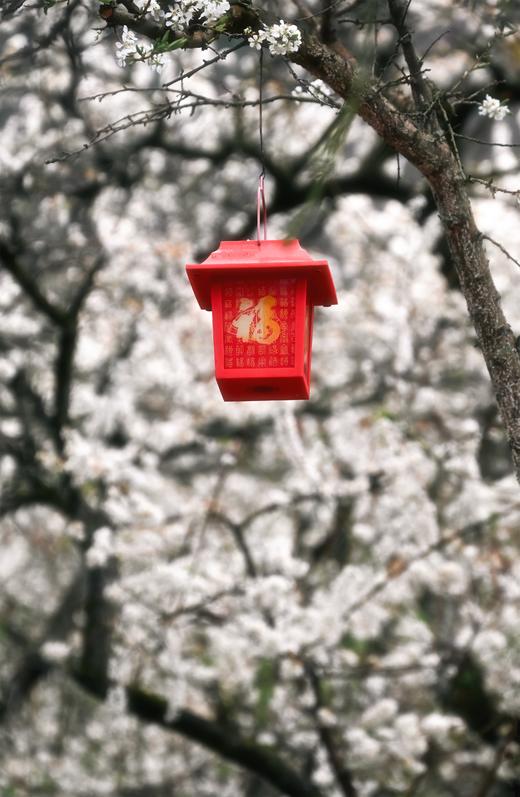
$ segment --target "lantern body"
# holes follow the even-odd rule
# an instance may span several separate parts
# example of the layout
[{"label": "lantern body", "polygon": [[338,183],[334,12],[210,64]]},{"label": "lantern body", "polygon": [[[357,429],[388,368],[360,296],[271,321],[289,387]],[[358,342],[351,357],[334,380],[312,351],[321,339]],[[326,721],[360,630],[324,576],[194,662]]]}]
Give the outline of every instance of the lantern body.
[{"label": "lantern body", "polygon": [[226,241],[200,265],[187,265],[187,273],[201,308],[212,310],[216,379],[224,400],[236,401],[245,400],[308,399],[310,390],[311,350],[314,305],[338,303],[327,261],[313,261],[297,241]]}]

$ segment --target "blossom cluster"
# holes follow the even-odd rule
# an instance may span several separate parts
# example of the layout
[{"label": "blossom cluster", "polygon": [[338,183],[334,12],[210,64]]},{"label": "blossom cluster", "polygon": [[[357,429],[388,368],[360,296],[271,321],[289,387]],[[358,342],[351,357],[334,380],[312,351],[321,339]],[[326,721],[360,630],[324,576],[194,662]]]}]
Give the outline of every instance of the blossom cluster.
[{"label": "blossom cluster", "polygon": [[174,6],[170,7],[164,16],[166,26],[179,30],[185,29],[196,15],[205,23],[210,24],[216,21],[228,11],[230,7],[228,0],[180,0]]},{"label": "blossom cluster", "polygon": [[504,119],[506,115],[510,113],[510,109],[504,104],[500,102],[501,101],[488,95],[485,98],[479,106],[478,114],[482,116],[486,116],[494,120],[500,121]]},{"label": "blossom cluster", "polygon": [[[227,13],[230,7],[229,0],[180,0],[174,6],[170,6],[167,11],[163,11],[157,0],[139,0],[138,6],[142,13],[148,13],[156,21],[164,23],[165,27],[175,30],[185,30],[196,16],[200,23],[211,25]],[[250,28],[245,30],[250,46],[259,49],[266,43],[272,55],[285,55],[298,51],[302,40],[300,30],[295,26],[281,20],[254,33]],[[129,63],[144,61],[159,72],[165,66],[164,52],[158,52],[154,44],[142,40],[125,25],[122,30],[120,41],[116,43],[116,59],[120,67],[124,67]]]},{"label": "blossom cluster", "polygon": [[116,59],[119,66],[123,68],[129,63],[140,61],[144,61],[150,65],[155,71],[161,71],[165,63],[163,53],[155,52],[153,44],[139,40],[136,34],[125,25],[123,28],[120,41],[116,43]]},{"label": "blossom cluster", "polygon": [[253,32],[250,28],[245,30],[250,47],[260,50],[265,43],[272,55],[286,55],[298,51],[302,42],[301,34],[297,26],[281,20],[270,26],[265,26],[257,32]]},{"label": "blossom cluster", "polygon": [[164,15],[164,13],[158,1],[159,0],[135,0],[135,4],[141,13],[150,15],[155,21],[160,21]]},{"label": "blossom cluster", "polygon": [[112,532],[109,527],[101,527],[95,531],[93,538],[93,543],[87,552],[86,558],[87,564],[90,568],[102,567],[107,563],[113,551],[113,543]]}]

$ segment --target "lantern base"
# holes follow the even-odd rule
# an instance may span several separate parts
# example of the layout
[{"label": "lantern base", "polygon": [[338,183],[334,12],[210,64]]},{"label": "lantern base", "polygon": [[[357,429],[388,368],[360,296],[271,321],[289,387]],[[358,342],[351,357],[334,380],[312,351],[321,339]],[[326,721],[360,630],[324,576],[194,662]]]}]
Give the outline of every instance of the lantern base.
[{"label": "lantern base", "polygon": [[291,376],[272,378],[255,377],[225,378],[217,378],[217,382],[224,401],[248,401],[293,400],[309,400],[310,385],[304,376]]}]

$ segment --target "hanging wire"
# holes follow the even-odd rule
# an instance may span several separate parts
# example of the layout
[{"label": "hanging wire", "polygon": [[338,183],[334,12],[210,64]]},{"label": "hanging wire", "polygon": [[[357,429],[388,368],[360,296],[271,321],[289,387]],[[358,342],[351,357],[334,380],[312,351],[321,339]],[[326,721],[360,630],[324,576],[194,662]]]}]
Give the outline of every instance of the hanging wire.
[{"label": "hanging wire", "polygon": [[264,51],[262,46],[259,55],[259,134],[260,146],[261,176],[265,176],[264,150],[263,135],[263,71]]},{"label": "hanging wire", "polygon": [[260,246],[261,219],[263,215],[263,239],[267,241],[267,215],[264,184],[264,175],[261,174],[259,178],[259,182],[257,194],[257,241]]},{"label": "hanging wire", "polygon": [[257,241],[259,246],[261,241],[261,220],[263,215],[263,239],[267,241],[267,213],[265,195],[265,171],[264,154],[263,131],[263,65],[264,51],[261,47],[259,59],[259,131],[261,172],[259,178],[257,197]]}]

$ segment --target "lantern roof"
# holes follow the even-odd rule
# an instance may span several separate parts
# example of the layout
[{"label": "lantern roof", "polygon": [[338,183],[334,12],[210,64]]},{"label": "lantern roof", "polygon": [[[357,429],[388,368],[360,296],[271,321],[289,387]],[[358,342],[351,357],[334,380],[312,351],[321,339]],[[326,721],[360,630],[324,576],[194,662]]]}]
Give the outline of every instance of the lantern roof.
[{"label": "lantern roof", "polygon": [[264,240],[222,241],[218,249],[213,252],[200,264],[188,264],[186,268],[191,285],[201,308],[211,311],[211,286],[233,277],[237,278],[265,276],[283,278],[305,277],[307,281],[308,298],[311,305],[329,306],[337,303],[337,296],[327,260],[314,260],[295,238],[286,240]]}]

